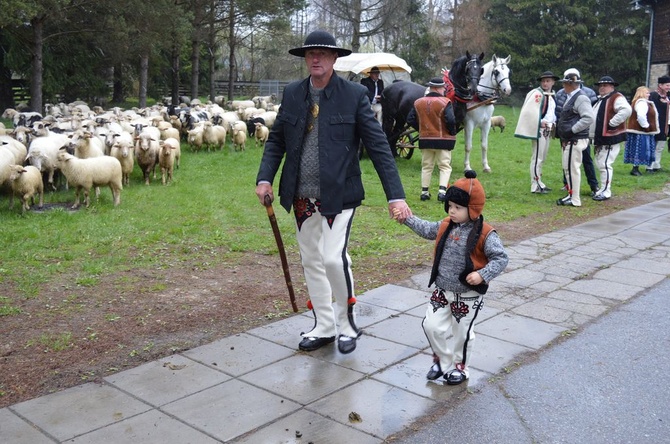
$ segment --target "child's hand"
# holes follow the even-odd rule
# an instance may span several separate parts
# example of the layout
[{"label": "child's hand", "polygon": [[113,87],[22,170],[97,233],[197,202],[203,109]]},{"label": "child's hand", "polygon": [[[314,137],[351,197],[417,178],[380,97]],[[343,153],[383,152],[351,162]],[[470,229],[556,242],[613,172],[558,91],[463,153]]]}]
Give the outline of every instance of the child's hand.
[{"label": "child's hand", "polygon": [[470,273],[466,276],[466,282],[470,285],[478,285],[482,283],[483,279],[479,273],[475,271]]},{"label": "child's hand", "polygon": [[389,204],[389,212],[392,219],[397,220],[400,224],[404,223],[406,219],[412,215],[411,211],[404,201],[400,201]]}]

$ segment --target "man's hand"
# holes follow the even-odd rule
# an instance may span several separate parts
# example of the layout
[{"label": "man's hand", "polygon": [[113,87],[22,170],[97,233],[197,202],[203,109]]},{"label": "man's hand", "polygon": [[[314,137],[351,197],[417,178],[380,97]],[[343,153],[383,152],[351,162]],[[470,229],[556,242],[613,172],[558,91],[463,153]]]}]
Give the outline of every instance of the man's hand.
[{"label": "man's hand", "polygon": [[404,200],[400,201],[389,203],[389,214],[391,218],[396,220],[402,224],[408,218],[413,215],[411,210]]},{"label": "man's hand", "polygon": [[257,186],[255,191],[260,201],[261,205],[265,206],[265,195],[269,195],[271,204],[274,200],[274,196],[271,184],[267,183],[261,183],[257,185]]}]

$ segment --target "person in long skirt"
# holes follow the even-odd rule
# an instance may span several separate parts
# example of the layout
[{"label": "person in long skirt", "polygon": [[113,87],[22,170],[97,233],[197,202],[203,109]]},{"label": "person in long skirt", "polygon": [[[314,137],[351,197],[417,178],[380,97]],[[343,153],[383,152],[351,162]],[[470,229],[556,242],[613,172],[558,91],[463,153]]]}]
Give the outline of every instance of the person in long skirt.
[{"label": "person in long skirt", "polygon": [[635,95],[632,101],[632,113],[627,122],[627,136],[624,155],[624,163],[629,164],[634,164],[630,174],[636,176],[642,175],[639,169],[639,165],[644,165],[648,168],[650,168],[655,159],[655,142],[654,135],[659,133],[658,113],[653,102],[649,100],[650,95],[650,91],[645,85],[637,88]]}]

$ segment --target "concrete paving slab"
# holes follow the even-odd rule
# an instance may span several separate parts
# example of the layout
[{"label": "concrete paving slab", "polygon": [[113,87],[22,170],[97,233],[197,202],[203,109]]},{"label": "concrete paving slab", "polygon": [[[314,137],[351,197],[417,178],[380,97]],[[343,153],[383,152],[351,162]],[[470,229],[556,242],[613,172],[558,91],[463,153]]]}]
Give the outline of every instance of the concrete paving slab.
[{"label": "concrete paving slab", "polygon": [[544,279],[544,273],[531,271],[526,269],[520,269],[510,272],[506,272],[502,274],[496,278],[496,282],[508,283],[513,284],[519,286],[526,286],[534,284],[540,282]]},{"label": "concrete paving slab", "polygon": [[[625,284],[634,284],[637,286],[650,287],[660,282],[666,277],[661,274],[653,273],[643,270],[638,270],[622,267],[617,264],[617,265],[596,272],[593,276],[594,279],[598,279]],[[670,269],[665,270],[670,273]]]},{"label": "concrete paving slab", "polygon": [[210,436],[221,441],[229,441],[299,409],[300,405],[287,399],[258,388],[237,379],[233,379],[162,407],[162,410]]},{"label": "concrete paving slab", "polygon": [[[371,374],[376,372],[380,369],[402,360],[419,352],[418,348],[409,347],[396,341],[378,338],[365,334],[358,339],[356,350],[352,353],[346,355],[339,352],[336,347],[324,347],[316,351],[308,353],[311,357],[338,365],[353,370],[366,374]],[[429,347],[426,340],[425,348]]]},{"label": "concrete paving slab", "polygon": [[[286,358],[294,354],[296,350],[282,346],[261,338],[246,334],[238,334],[214,342],[183,353],[187,357],[217,369],[231,375],[236,376],[261,368],[266,367],[272,363]],[[258,350],[263,350],[263,353],[258,353]]]},{"label": "concrete paving slab", "polygon": [[313,327],[314,323],[313,316],[310,320],[305,316],[294,316],[260,327],[247,331],[247,333],[273,342],[280,345],[297,350],[299,342],[301,341],[300,332],[310,331]]},{"label": "concrete paving slab", "polygon": [[507,313],[503,313],[477,325],[477,332],[492,337],[499,338],[505,341],[513,343],[534,349],[538,349],[550,342],[558,336],[566,329],[564,328],[531,318]]},{"label": "concrete paving slab", "polygon": [[[617,263],[617,267],[625,269],[649,272],[650,273],[656,273],[664,277],[670,276],[670,269],[668,266],[667,262],[661,262],[654,260],[642,259],[636,257],[623,260]],[[629,283],[634,283],[634,281],[629,281]]]},{"label": "concrete paving slab", "polygon": [[361,302],[388,308],[393,310],[402,311],[410,310],[425,303],[427,297],[426,292],[418,290],[397,286],[397,285],[388,284],[366,292],[358,298],[362,301]]},{"label": "concrete paving slab", "polygon": [[111,386],[89,383],[14,405],[13,410],[43,430],[60,441],[64,441],[150,410],[149,405],[139,401]]},{"label": "concrete paving slab", "polygon": [[565,289],[590,295],[593,295],[610,299],[614,299],[620,301],[624,301],[629,299],[643,290],[644,287],[625,284],[598,279],[583,279],[571,283],[566,286]]},{"label": "concrete paving slab", "polygon": [[263,428],[234,441],[238,444],[274,444],[278,443],[287,444],[326,443],[335,443],[378,444],[382,443],[382,439],[374,437],[349,426],[337,422],[318,414],[302,409]]},{"label": "concrete paving slab", "polygon": [[7,408],[0,409],[0,441],[4,443],[10,444],[53,444],[54,441],[45,435],[27,422],[16,415]]},{"label": "concrete paving slab", "polygon": [[390,317],[402,313],[399,311],[390,309],[376,305],[367,303],[360,300],[356,303],[354,310],[355,310],[355,315],[356,324],[359,328],[366,329],[370,326]]},{"label": "concrete paving slab", "polygon": [[[328,394],[341,389],[364,377],[363,373],[342,367],[316,358],[304,353],[300,353],[270,366],[244,375],[240,379],[304,405],[308,404]],[[337,347],[335,343],[331,347]]]},{"label": "concrete paving slab", "polygon": [[111,425],[110,425],[67,442],[73,444],[126,444],[130,443],[153,444],[178,443],[209,444],[215,444],[220,442],[189,426],[156,410],[153,410]]},{"label": "concrete paving slab", "polygon": [[468,384],[462,384],[458,386],[448,386],[442,377],[433,381],[426,380],[426,375],[433,362],[432,354],[424,353],[420,353],[394,365],[388,367],[384,370],[372,376],[372,379],[377,380],[439,402],[444,402],[452,400],[456,396],[461,395],[465,390]]},{"label": "concrete paving slab", "polygon": [[429,345],[422,328],[422,318],[418,318],[414,316],[409,316],[405,314],[399,314],[369,327],[365,330],[366,334],[402,344],[418,349],[423,349],[429,346]]},{"label": "concrete paving slab", "polygon": [[[353,427],[376,437],[382,438],[401,430],[412,422],[414,418],[422,416],[435,406],[435,402],[428,399],[380,382],[368,379],[332,394],[310,405],[308,409],[345,424],[349,423]],[[362,422],[349,422],[348,416],[352,412],[357,412]]]},{"label": "concrete paving slab", "polygon": [[104,378],[110,384],[154,406],[160,406],[229,380],[230,376],[212,369],[192,360],[179,355],[174,355],[160,360],[151,362]]},{"label": "concrete paving slab", "polygon": [[[505,341],[482,334],[477,334],[476,339],[475,348],[472,355],[471,367],[481,370],[489,374],[497,374],[505,368],[513,363],[518,356],[532,352],[531,348]],[[475,381],[471,380],[469,384],[474,385]]]}]

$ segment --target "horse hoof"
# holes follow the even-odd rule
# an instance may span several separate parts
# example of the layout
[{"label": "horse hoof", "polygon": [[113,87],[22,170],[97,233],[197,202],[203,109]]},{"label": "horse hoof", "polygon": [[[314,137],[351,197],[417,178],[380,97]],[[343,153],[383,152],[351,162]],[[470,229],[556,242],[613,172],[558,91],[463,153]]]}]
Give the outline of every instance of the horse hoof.
[{"label": "horse hoof", "polygon": [[486,173],[491,173],[492,171],[490,167],[486,167],[482,170]]}]

